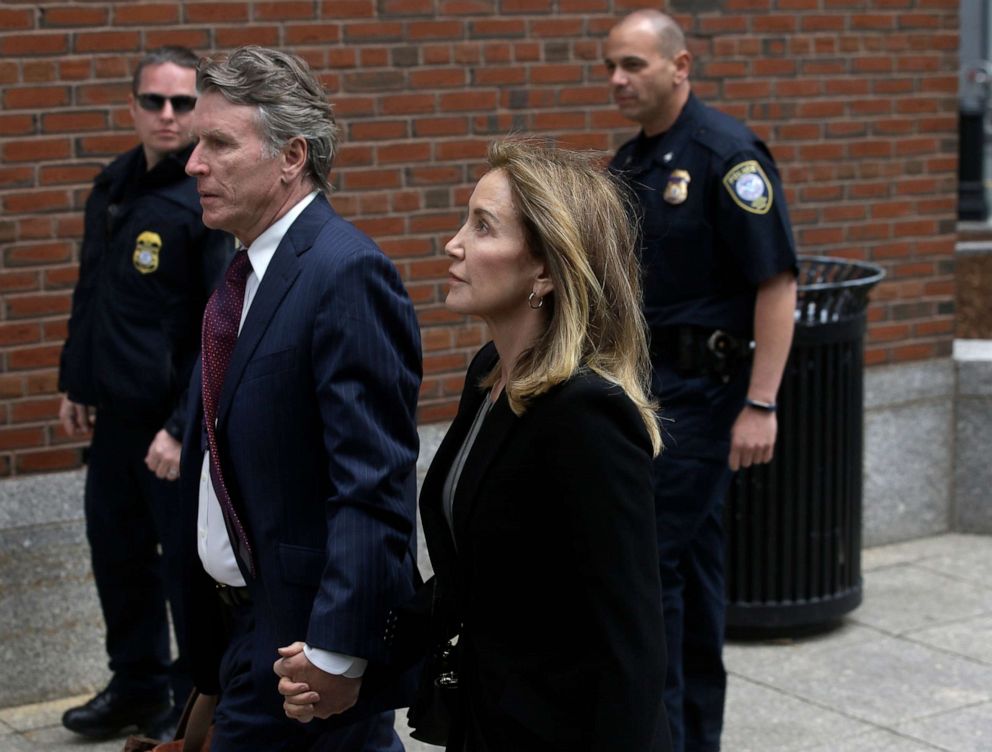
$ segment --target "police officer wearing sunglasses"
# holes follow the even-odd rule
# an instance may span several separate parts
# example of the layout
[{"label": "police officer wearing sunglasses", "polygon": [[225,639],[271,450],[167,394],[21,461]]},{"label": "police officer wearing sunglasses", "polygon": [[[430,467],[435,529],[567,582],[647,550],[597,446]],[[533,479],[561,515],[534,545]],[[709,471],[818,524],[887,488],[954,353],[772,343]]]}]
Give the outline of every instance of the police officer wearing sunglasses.
[{"label": "police officer wearing sunglasses", "polygon": [[118,157],[96,177],[87,203],[79,273],[60,369],[60,419],[68,436],[90,438],[84,506],[94,574],[106,625],[111,682],[87,704],[66,711],[62,721],[67,728],[86,737],[105,738],[136,729],[153,736],[170,738],[177,704],[182,707],[191,686],[183,660],[171,661],[166,600],[178,631],[184,617],[178,599],[175,531],[184,393],[198,351],[201,318],[207,297],[233,246],[229,235],[204,228],[195,181],[183,171],[192,149],[191,120],[196,98],[196,55],[184,47],[165,47],[147,54],[136,67],[128,105],[140,144]]}]

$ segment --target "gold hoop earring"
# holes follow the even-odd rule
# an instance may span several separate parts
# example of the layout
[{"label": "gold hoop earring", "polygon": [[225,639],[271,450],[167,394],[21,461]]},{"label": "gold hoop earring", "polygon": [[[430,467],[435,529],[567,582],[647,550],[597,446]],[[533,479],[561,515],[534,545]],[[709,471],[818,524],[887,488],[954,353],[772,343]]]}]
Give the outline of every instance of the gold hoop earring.
[{"label": "gold hoop earring", "polygon": [[[540,309],[543,305],[543,296],[537,296],[536,292],[532,291],[528,298],[528,305],[532,310],[536,310]],[[538,302],[535,306],[534,302],[535,297]]]}]

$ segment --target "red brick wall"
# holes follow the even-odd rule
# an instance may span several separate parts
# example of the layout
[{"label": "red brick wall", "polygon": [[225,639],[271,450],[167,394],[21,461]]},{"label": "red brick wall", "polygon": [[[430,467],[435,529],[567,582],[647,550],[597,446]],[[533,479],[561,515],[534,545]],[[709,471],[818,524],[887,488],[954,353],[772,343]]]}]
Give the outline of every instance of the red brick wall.
[{"label": "red brick wall", "polygon": [[[482,327],[444,310],[445,241],[457,227],[488,140],[509,131],[540,132],[573,146],[613,149],[634,130],[612,111],[600,57],[600,41],[617,16],[639,5],[618,0],[347,0],[266,2],[6,2],[0,11],[0,476],[73,467],[81,452],[57,427],[56,366],[76,271],[82,208],[90,180],[108,159],[134,143],[125,103],[133,64],[144,48],[181,42],[205,54],[253,42],[296,51],[322,73],[346,135],[334,175],[336,208],[373,236],[399,265],[419,313],[426,357],[420,420],[433,422],[451,416],[468,357],[484,339]],[[886,267],[888,278],[874,293],[866,358],[872,364],[947,356],[953,327],[956,172],[957,1],[949,0],[673,0],[659,6],[674,11],[694,37],[696,92],[749,123],[768,141],[782,166],[800,252],[871,260]]]}]

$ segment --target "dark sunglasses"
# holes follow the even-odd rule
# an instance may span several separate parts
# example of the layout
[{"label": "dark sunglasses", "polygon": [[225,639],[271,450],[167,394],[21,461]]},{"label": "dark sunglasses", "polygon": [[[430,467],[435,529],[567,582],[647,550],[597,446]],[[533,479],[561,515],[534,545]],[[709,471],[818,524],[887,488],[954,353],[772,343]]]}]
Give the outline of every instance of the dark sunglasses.
[{"label": "dark sunglasses", "polygon": [[171,104],[173,111],[177,114],[183,114],[193,111],[196,101],[196,97],[183,95],[168,97],[159,94],[151,93],[137,94],[137,101],[141,108],[150,112],[158,112],[162,110],[167,99]]}]

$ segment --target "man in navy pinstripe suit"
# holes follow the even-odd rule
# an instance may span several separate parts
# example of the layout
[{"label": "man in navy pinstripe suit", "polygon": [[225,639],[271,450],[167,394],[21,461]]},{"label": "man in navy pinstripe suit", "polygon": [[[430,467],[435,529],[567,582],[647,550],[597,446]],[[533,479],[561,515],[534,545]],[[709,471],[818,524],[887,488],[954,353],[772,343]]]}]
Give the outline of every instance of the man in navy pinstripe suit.
[{"label": "man in navy pinstripe suit", "polygon": [[401,750],[390,709],[408,704],[411,681],[388,670],[383,636],[388,609],[410,597],[414,591],[415,469],[418,446],[414,412],[422,372],[419,336],[414,311],[394,267],[371,240],[336,214],[325,198],[337,129],[323,90],[301,59],[251,46],[237,50],[224,61],[200,63],[194,131],[199,140],[186,169],[196,177],[206,226],[231,231],[243,246],[207,309],[203,332],[203,357],[191,384],[193,406],[182,464],[185,560],[184,589],[189,616],[185,639],[195,685],[206,694],[219,694],[212,750],[223,752],[253,750]]}]

